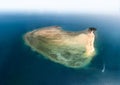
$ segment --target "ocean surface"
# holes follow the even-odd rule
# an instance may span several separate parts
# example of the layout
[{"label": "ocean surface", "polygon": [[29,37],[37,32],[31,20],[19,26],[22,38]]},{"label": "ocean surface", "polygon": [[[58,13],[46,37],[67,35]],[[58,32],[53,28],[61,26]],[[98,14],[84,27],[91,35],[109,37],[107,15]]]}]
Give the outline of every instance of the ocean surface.
[{"label": "ocean surface", "polygon": [[[71,14],[35,14],[13,13],[1,13],[0,16],[0,85],[120,85],[120,16],[106,15],[95,15],[83,14],[79,15]],[[43,56],[32,50],[31,49],[30,47],[26,46],[23,39],[23,35],[27,32],[33,30],[37,28],[49,26],[54,26],[52,25],[57,25],[63,27],[64,30],[74,31],[78,31],[83,30],[89,27],[93,27],[97,28],[95,46],[97,50],[97,54],[93,59],[89,65],[84,68],[80,69],[72,69],[56,63],[44,58]]]}]

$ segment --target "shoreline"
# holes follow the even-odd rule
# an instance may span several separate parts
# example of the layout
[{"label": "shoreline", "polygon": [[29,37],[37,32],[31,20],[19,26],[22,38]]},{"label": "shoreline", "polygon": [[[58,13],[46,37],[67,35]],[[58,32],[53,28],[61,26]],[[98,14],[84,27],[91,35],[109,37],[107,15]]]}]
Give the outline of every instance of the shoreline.
[{"label": "shoreline", "polygon": [[[66,62],[63,60],[65,62],[58,61],[51,57],[50,55],[43,52],[38,49],[35,49],[37,48],[33,46],[35,45],[31,45],[29,39],[28,41],[27,36],[30,36],[30,33],[33,33],[33,36],[36,30],[36,32],[42,29],[37,29],[32,31],[31,32],[27,32],[23,37],[24,40],[26,45],[31,47],[32,50],[37,52],[43,55],[44,57],[45,55],[45,58],[55,62],[55,63],[59,63],[60,65],[60,63],[65,66],[71,68],[82,68],[88,65],[89,65],[89,64],[94,56],[96,55],[96,51],[94,50],[97,50],[93,47],[94,49],[92,54],[90,55],[88,55],[88,58],[86,55],[82,55],[83,59],[84,58],[86,58],[85,63],[84,61],[81,65],[77,66],[73,66],[75,65],[71,66]],[[93,42],[93,46],[94,46],[94,41],[96,39],[92,39],[94,40],[91,42]],[[44,30],[44,29],[43,28],[43,30]],[[62,29],[62,31],[63,31],[63,30]],[[65,42],[64,41],[64,43],[65,43]],[[88,43],[89,43],[89,42],[88,41]],[[58,45],[59,45],[59,44],[58,43]],[[74,45],[74,44],[73,43],[73,45]],[[59,51],[58,50],[58,52],[59,52]],[[86,56],[87,57],[85,57],[85,56]],[[62,58],[62,57],[61,56],[61,58]],[[64,58],[63,57],[63,59],[64,59]],[[79,63],[80,63],[80,62],[79,61]]]}]

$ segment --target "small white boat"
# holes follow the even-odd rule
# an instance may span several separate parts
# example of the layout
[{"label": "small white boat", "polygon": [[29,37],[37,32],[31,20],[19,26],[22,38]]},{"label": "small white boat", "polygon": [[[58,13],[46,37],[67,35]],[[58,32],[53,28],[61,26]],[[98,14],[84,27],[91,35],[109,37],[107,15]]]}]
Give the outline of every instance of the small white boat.
[{"label": "small white boat", "polygon": [[103,67],[102,72],[105,72],[105,64],[103,64]]}]

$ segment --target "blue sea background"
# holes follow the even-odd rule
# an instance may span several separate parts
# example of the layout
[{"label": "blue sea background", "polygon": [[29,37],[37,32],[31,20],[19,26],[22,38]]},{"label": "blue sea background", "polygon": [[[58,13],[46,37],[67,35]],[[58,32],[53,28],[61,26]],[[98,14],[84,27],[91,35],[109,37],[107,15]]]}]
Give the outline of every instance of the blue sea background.
[{"label": "blue sea background", "polygon": [[[100,15],[78,14],[38,14],[10,13],[1,13],[0,16],[0,85],[120,85],[120,16],[106,15]],[[76,69],[68,68],[44,58],[43,56],[34,51],[29,47],[25,45],[23,38],[23,36],[26,32],[31,31],[37,28],[49,26],[54,26],[52,25],[57,25],[63,27],[64,30],[73,31],[78,31],[83,30],[89,27],[93,27],[97,28],[95,46],[97,50],[97,55],[94,57],[89,66],[86,67],[81,69]],[[104,64],[105,66],[105,70],[103,73],[102,71]]]}]

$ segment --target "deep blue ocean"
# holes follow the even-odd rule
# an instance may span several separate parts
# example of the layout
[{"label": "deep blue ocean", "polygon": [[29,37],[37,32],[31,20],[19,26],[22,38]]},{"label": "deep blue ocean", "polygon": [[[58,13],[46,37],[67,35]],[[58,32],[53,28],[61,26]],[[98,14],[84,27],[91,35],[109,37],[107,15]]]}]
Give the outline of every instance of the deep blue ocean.
[{"label": "deep blue ocean", "polygon": [[[100,15],[78,14],[35,14],[13,13],[1,13],[0,16],[0,85],[120,85],[120,16],[106,15]],[[89,66],[86,67],[81,69],[73,69],[65,67],[62,65],[58,64],[46,59],[41,55],[36,52],[32,51],[30,47],[26,46],[23,39],[23,36],[26,32],[31,31],[37,28],[49,26],[54,26],[52,25],[57,25],[63,27],[64,30],[74,31],[78,31],[83,30],[89,27],[93,27],[97,28],[95,46],[97,50],[97,54],[93,59]],[[105,67],[105,69],[103,73],[102,70],[104,67]]]}]

